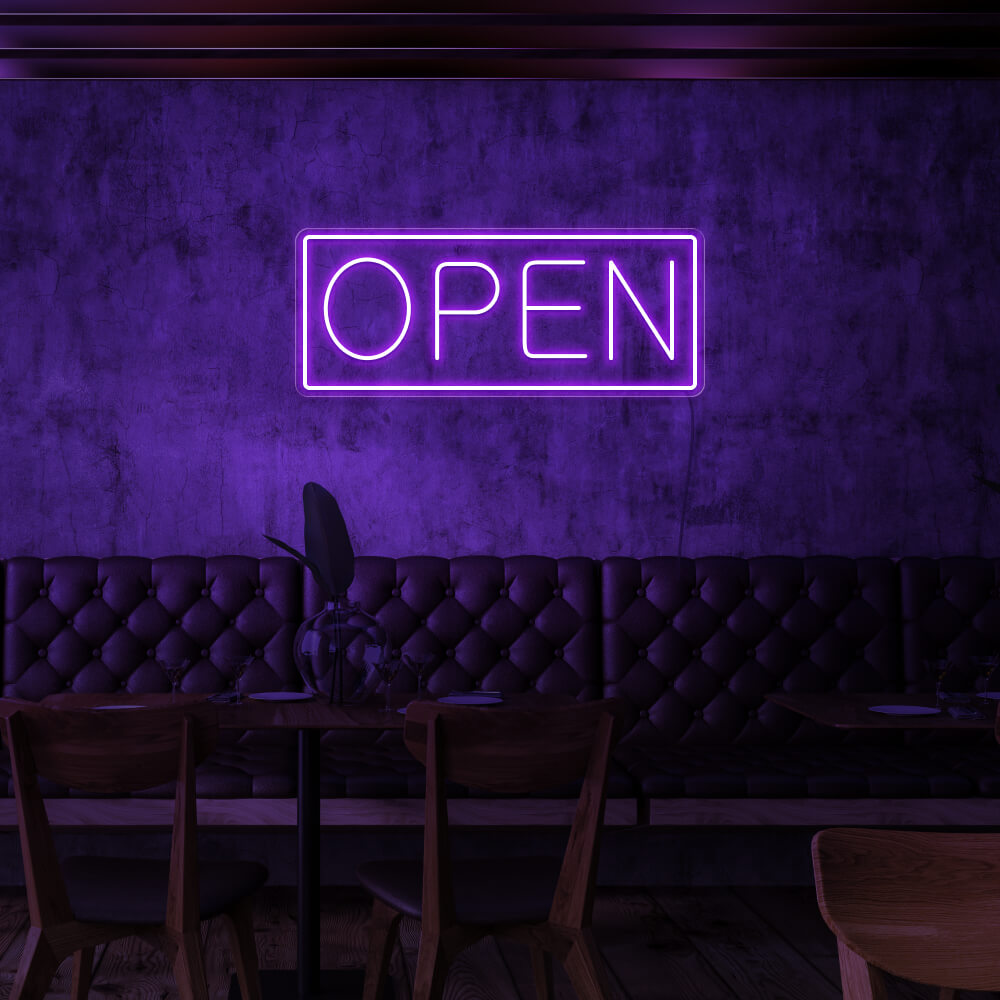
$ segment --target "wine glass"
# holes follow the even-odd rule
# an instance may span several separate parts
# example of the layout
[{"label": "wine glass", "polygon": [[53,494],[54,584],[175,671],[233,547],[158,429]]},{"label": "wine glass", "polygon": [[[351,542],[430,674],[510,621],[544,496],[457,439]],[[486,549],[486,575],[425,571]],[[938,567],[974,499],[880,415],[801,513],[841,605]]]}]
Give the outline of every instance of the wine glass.
[{"label": "wine glass", "polygon": [[191,664],[190,658],[163,657],[156,661],[163,671],[171,685],[171,701],[175,702],[178,689],[181,681]]},{"label": "wine glass", "polygon": [[431,653],[418,653],[416,654],[403,654],[403,660],[410,671],[416,675],[417,684],[416,700],[421,700],[424,696],[424,677],[430,667],[438,657]]},{"label": "wine glass", "polygon": [[971,656],[970,662],[976,675],[975,682],[976,696],[981,708],[988,717],[995,715],[997,710],[997,700],[1000,695],[993,689],[998,679],[994,674],[1000,662],[1000,656],[994,654]]},{"label": "wine glass", "polygon": [[386,655],[386,650],[382,645],[370,643],[366,645],[363,657],[364,661],[369,668],[376,670],[385,685],[385,712],[391,712],[391,683],[401,665],[401,660]]},{"label": "wine glass", "polygon": [[237,704],[242,704],[242,694],[240,680],[248,668],[254,661],[255,657],[251,655],[231,658],[228,662],[233,679],[235,694],[234,702]]}]

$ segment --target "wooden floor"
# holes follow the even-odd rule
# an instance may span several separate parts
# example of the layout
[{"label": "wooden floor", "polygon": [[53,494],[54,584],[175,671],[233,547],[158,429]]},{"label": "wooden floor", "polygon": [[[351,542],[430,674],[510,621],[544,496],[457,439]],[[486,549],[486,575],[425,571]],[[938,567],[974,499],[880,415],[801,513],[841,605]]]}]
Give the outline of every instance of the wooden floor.
[{"label": "wooden floor", "polygon": [[[811,888],[672,888],[600,890],[595,910],[595,931],[622,1000],[836,1000],[841,997],[834,940],[819,916]],[[519,946],[487,940],[465,952],[449,973],[446,1000],[529,1000],[534,996],[527,955]],[[162,955],[142,942],[130,939],[98,952],[91,995],[109,1000],[168,1000],[177,994]],[[367,900],[355,891],[331,890],[324,894],[322,931],[324,967],[362,967],[366,950]],[[259,896],[255,922],[262,968],[291,968],[294,963],[294,896],[289,890],[267,889]],[[27,915],[20,891],[0,889],[0,998],[8,997],[25,936]],[[205,925],[209,977],[213,1000],[223,1000],[228,990],[228,956],[214,923]],[[398,999],[408,1000],[417,943],[417,924],[405,920],[402,927],[402,958],[397,950],[393,973]],[[929,988],[892,981],[889,998],[931,1000],[938,994]],[[55,999],[69,996],[69,962],[61,968],[49,995]],[[556,1000],[571,1000],[575,995],[559,969]],[[1000,997],[996,994],[966,993],[961,998]]]}]

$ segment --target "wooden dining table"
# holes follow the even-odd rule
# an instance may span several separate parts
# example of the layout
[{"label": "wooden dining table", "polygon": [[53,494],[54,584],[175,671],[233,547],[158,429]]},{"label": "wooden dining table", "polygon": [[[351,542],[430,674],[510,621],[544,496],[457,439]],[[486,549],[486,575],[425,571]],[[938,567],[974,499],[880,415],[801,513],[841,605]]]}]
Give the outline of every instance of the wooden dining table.
[{"label": "wooden dining table", "polygon": [[997,717],[995,709],[992,716],[970,719],[955,719],[942,710],[932,714],[909,714],[893,715],[872,711],[875,706],[910,706],[929,709],[935,707],[935,693],[909,693],[887,692],[846,693],[837,691],[821,692],[797,692],[777,691],[766,694],[767,700],[823,725],[844,729],[932,729],[956,731],[994,729],[997,725]]}]

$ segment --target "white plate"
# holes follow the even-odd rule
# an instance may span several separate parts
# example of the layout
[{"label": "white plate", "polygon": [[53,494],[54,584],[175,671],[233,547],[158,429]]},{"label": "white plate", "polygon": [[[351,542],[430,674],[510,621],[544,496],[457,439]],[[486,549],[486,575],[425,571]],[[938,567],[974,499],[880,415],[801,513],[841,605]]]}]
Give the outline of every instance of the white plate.
[{"label": "white plate", "polygon": [[940,714],[940,710],[934,707],[911,705],[881,705],[877,706],[871,706],[869,710],[878,714],[900,716],[923,716]]},{"label": "white plate", "polygon": [[270,702],[293,702],[298,701],[311,700],[313,696],[307,692],[255,692],[246,694],[247,699],[252,700]]},{"label": "white plate", "polygon": [[494,705],[502,703],[502,698],[480,694],[470,693],[471,694],[451,695],[442,697],[436,700],[440,703],[454,705],[475,705],[479,706],[488,705]]},{"label": "white plate", "polygon": [[130,709],[140,709],[146,707],[141,705],[133,704],[106,704],[92,707],[95,710],[107,710]]}]

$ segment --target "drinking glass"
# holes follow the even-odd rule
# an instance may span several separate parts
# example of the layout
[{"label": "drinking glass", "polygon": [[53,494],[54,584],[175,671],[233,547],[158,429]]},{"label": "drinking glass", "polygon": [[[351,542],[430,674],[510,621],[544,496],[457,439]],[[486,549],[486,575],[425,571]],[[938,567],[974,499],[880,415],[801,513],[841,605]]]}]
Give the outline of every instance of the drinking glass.
[{"label": "drinking glass", "polygon": [[997,712],[997,703],[1000,698],[1000,692],[995,689],[1000,680],[1000,673],[996,670],[1000,662],[1000,658],[997,654],[972,656],[969,661],[975,673],[975,681],[976,699],[981,710],[989,717],[995,716]]},{"label": "drinking glass", "polygon": [[255,658],[252,656],[232,657],[228,662],[234,682],[235,697],[234,701],[237,705],[242,703],[242,695],[240,681],[242,677]]},{"label": "drinking glass", "polygon": [[171,701],[175,702],[178,689],[181,681],[191,664],[190,658],[171,658],[163,657],[156,661],[164,672],[171,686]]},{"label": "drinking glass", "polygon": [[385,685],[385,712],[391,712],[391,683],[401,665],[401,661],[397,658],[387,655],[386,647],[376,644],[367,644],[362,658],[370,669],[375,669]]},{"label": "drinking glass", "polygon": [[416,654],[403,654],[403,660],[410,671],[416,676],[417,682],[416,701],[424,698],[424,678],[429,668],[437,658],[433,653],[418,653]]},{"label": "drinking glass", "polygon": [[936,661],[944,665],[942,670],[939,666],[936,693],[936,702],[938,707],[950,713],[953,709],[958,712],[965,711],[972,711],[971,705],[976,693],[976,675],[970,662],[961,662],[953,660]]}]

